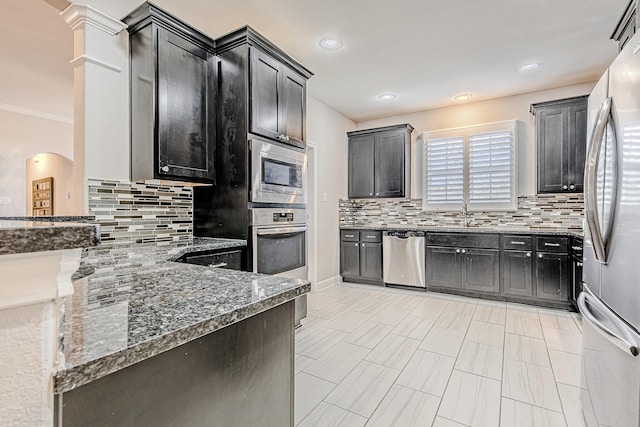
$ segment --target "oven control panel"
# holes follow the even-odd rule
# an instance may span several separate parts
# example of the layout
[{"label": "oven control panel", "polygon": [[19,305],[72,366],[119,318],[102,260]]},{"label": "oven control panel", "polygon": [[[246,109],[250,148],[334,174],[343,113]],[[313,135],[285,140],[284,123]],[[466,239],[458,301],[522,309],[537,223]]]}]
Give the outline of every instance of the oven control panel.
[{"label": "oven control panel", "polygon": [[280,222],[292,222],[294,221],[294,217],[292,212],[274,212],[273,215],[273,222],[279,223]]}]

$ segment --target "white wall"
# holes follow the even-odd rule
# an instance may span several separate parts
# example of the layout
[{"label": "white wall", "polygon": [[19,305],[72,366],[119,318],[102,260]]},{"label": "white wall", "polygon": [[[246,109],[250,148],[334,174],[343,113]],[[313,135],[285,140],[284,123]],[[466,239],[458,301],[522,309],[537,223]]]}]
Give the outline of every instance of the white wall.
[{"label": "white wall", "polygon": [[[425,111],[382,119],[357,123],[357,130],[404,123],[410,123],[415,129],[412,135],[412,169],[411,192],[413,198],[422,198],[422,141],[421,136],[422,132],[510,120],[521,120],[521,125],[518,137],[518,195],[531,195],[536,193],[535,148],[534,132],[535,118],[529,111],[530,104],[575,96],[589,94],[596,82],[522,94],[485,101],[466,103],[450,107]],[[346,191],[346,180],[343,186]]]},{"label": "white wall", "polygon": [[31,214],[25,211],[27,190],[25,161],[36,154],[43,152],[54,152],[73,159],[73,125],[68,121],[46,118],[36,112],[30,112],[26,111],[21,113],[0,108],[0,172],[0,197],[6,196],[11,197],[11,204],[0,204],[0,216],[22,216]]},{"label": "white wall", "polygon": [[339,258],[338,199],[347,197],[347,139],[346,132],[357,129],[355,123],[323,103],[311,97],[307,97],[307,139],[316,143],[317,175],[317,214],[316,223],[318,232],[316,251],[318,263],[316,267],[318,283],[329,281],[339,274]]}]

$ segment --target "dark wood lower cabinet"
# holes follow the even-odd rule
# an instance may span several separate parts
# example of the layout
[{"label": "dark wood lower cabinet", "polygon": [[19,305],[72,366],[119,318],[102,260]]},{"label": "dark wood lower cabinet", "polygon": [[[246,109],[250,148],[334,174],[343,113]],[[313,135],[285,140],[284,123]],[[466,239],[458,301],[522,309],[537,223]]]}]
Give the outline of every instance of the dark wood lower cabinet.
[{"label": "dark wood lower cabinet", "polygon": [[382,241],[381,231],[373,230],[341,230],[340,255],[340,274],[345,281],[349,281],[374,284],[383,284],[383,264]]},{"label": "dark wood lower cabinet", "polygon": [[501,257],[501,279],[503,292],[508,295],[513,295],[527,297],[533,297],[532,273],[533,261],[531,251],[503,251]]},{"label": "dark wood lower cabinet", "polygon": [[500,289],[499,285],[500,271],[500,251],[487,249],[466,249],[463,254],[464,272],[463,289],[494,293],[498,293]]},{"label": "dark wood lower cabinet", "polygon": [[365,278],[382,280],[383,276],[382,265],[382,243],[360,243],[360,276]]},{"label": "dark wood lower cabinet", "polygon": [[462,282],[462,269],[459,255],[456,248],[448,247],[427,246],[426,250],[427,266],[426,272],[427,274],[427,286],[436,286],[450,288],[461,288]]},{"label": "dark wood lower cabinet", "polygon": [[557,253],[538,252],[536,259],[536,294],[537,298],[566,302],[568,299],[569,267],[569,258],[567,254]]}]

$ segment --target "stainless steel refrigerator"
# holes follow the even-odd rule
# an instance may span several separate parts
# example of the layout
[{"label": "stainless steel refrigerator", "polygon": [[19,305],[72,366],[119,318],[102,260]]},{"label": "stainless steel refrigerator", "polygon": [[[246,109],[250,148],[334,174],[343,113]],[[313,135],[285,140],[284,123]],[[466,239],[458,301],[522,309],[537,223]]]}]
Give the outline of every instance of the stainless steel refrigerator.
[{"label": "stainless steel refrigerator", "polygon": [[581,399],[585,421],[587,427],[640,427],[640,312],[640,32],[629,42],[594,88],[589,98],[589,119],[587,157],[585,172],[585,237],[583,281],[585,291],[579,296],[578,304],[583,320]]}]

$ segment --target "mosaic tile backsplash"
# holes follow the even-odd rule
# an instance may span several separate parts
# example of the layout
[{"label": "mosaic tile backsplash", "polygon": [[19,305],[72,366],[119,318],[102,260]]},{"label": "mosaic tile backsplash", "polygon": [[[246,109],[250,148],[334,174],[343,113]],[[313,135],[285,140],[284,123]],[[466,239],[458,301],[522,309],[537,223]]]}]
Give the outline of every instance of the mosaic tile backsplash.
[{"label": "mosaic tile backsplash", "polygon": [[192,219],[193,215],[193,196],[192,187],[177,185],[153,180],[140,182],[89,179],[89,213],[95,216],[95,220],[101,227],[101,240],[103,246],[126,245],[145,243],[155,243],[159,244],[191,239],[193,235]]},{"label": "mosaic tile backsplash", "polygon": [[[513,212],[488,211],[484,212],[470,212],[470,226],[481,227],[522,227],[538,229],[582,230],[584,201],[583,194],[552,194],[548,195],[518,196],[518,210]],[[341,199],[339,203],[339,223],[341,227],[355,226],[374,227],[382,227],[393,225],[421,226],[426,227],[433,226],[437,227],[458,226],[463,225],[464,217],[460,212],[422,212],[422,199]]]}]

